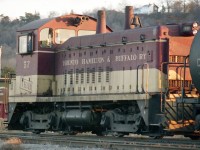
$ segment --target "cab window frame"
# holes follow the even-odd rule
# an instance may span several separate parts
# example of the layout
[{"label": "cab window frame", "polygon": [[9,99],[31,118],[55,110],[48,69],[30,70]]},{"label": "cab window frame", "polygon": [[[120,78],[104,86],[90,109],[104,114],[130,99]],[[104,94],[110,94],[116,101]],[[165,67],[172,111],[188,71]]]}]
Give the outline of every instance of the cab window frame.
[{"label": "cab window frame", "polygon": [[96,33],[96,30],[88,30],[80,29],[79,31],[78,29],[77,35],[80,36],[93,35],[97,34]]},{"label": "cab window frame", "polygon": [[33,52],[34,50],[34,33],[32,32],[28,33],[24,33],[19,35],[18,38],[18,53],[21,54],[29,54]]},{"label": "cab window frame", "polygon": [[[72,37],[76,37],[77,35],[76,34],[76,30],[72,29],[64,28],[57,28],[54,30],[55,38],[54,37],[55,44],[59,44],[57,45],[62,44],[70,38]],[[64,30],[68,31],[66,32],[68,36],[66,36],[65,40],[64,38],[60,39],[58,35],[60,33],[62,33],[58,30]],[[69,30],[71,32],[69,35]]]},{"label": "cab window frame", "polygon": [[[48,49],[53,47],[54,36],[53,31],[54,33],[54,29],[50,27],[46,27],[44,28],[43,28],[40,30],[38,36],[39,34],[38,43],[39,41],[39,46],[42,48],[47,48]],[[44,31],[47,29],[48,29],[48,31]],[[47,32],[47,34],[44,33]],[[41,38],[42,37],[44,38]]]}]

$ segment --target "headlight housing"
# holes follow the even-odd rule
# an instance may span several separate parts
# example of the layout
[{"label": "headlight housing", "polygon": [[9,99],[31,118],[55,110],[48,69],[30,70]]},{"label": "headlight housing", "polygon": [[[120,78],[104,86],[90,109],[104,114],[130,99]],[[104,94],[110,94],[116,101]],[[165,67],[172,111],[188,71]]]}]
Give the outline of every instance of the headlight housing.
[{"label": "headlight housing", "polygon": [[181,34],[184,36],[194,36],[198,31],[199,27],[197,22],[192,22],[194,23],[185,23],[181,25]]}]

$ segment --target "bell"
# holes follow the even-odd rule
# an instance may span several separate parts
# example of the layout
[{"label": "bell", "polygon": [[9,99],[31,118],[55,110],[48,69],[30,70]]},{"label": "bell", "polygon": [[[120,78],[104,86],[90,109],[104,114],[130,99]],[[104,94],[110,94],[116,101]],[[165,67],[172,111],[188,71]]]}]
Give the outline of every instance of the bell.
[{"label": "bell", "polygon": [[142,27],[140,19],[138,16],[134,16],[134,18],[132,20],[131,25],[135,25],[136,27],[140,26],[138,27]]}]

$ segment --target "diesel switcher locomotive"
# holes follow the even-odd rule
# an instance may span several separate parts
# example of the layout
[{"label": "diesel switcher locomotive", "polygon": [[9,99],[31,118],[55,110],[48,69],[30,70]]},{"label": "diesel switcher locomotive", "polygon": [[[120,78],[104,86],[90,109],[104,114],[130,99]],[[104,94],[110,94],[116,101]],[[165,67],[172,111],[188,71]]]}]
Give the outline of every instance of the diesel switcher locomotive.
[{"label": "diesel switcher locomotive", "polygon": [[125,30],[113,32],[106,24],[105,15],[105,11],[98,11],[98,15],[97,20],[89,16],[83,15],[72,14],[59,17],[37,20],[22,26],[17,32],[16,75],[10,75],[9,96],[8,129],[25,130],[40,133],[46,131],[62,132],[65,134],[75,134],[81,132],[91,132],[98,135],[105,135],[124,136],[130,133],[146,135],[158,138],[168,135],[180,134],[195,139],[200,138],[200,103],[199,99],[200,83],[199,79],[200,69],[200,54],[199,47],[200,33],[197,33],[200,26],[195,22],[191,23],[173,24],[163,25],[148,27],[142,27],[139,17],[133,14],[133,7],[126,7],[125,14]]}]

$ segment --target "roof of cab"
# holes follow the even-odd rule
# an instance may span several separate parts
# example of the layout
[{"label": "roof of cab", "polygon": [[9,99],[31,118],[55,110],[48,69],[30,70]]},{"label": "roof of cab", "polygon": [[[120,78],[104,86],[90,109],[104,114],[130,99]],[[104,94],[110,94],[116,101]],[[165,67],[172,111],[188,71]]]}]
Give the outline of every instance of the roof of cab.
[{"label": "roof of cab", "polygon": [[[78,15],[79,17],[84,15],[74,14],[69,14],[71,15],[65,15],[57,17],[51,18],[42,19],[36,20],[26,24],[18,29],[17,32],[26,31],[34,30],[38,29],[42,26],[51,21],[55,19],[65,18],[66,17],[73,16],[77,17]],[[92,20],[96,21],[98,20],[90,16],[85,15],[84,16],[88,17]],[[113,30],[108,26],[106,26],[108,30],[109,29],[111,31]]]},{"label": "roof of cab", "polygon": [[22,31],[33,30],[37,29],[48,22],[54,19],[55,18],[48,18],[44,19],[41,19],[33,21],[23,26],[18,29],[18,32]]}]

